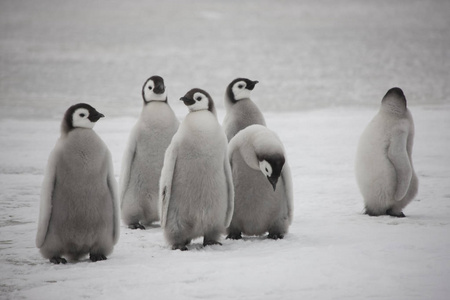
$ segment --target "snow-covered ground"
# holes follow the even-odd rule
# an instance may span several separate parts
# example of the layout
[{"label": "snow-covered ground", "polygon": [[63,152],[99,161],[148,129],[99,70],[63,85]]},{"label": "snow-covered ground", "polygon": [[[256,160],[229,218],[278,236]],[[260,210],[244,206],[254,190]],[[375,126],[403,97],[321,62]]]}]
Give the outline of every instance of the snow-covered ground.
[{"label": "snow-covered ground", "polygon": [[[0,5],[0,299],[125,299],[136,297],[167,299],[447,299],[450,292],[450,123],[450,0],[358,1],[354,0],[254,1],[117,1],[1,0]],[[132,231],[123,226],[118,244],[107,261],[91,263],[87,259],[75,264],[53,265],[41,257],[34,244],[40,189],[48,156],[59,135],[59,125],[64,112],[73,102],[88,102],[107,116],[94,127],[111,150],[117,177],[127,137],[141,109],[140,89],[146,78],[155,74],[165,77],[169,92],[169,101],[181,120],[188,111],[178,99],[191,87],[200,87],[210,92],[219,108],[219,121],[224,115],[222,100],[226,85],[236,77],[243,76],[260,81],[252,95],[264,113],[269,127],[278,133],[285,144],[293,175],[295,198],[294,220],[286,239],[276,241],[252,237],[237,241],[223,240],[223,246],[201,247],[201,240],[194,240],[189,252],[172,251],[166,245],[160,228]],[[353,164],[357,141],[364,127],[374,115],[385,91],[399,85],[405,92],[417,128],[413,158],[420,183],[418,196],[405,210],[406,218],[370,217],[362,214],[363,204],[354,179]]]}]

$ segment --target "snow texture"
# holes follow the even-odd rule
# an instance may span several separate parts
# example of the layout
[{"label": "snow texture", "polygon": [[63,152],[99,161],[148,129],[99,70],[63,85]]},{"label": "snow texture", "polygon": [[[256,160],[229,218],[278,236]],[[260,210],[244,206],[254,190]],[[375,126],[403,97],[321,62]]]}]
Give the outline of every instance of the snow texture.
[{"label": "snow texture", "polygon": [[[257,1],[112,1],[2,0],[0,4],[0,299],[129,299],[133,298],[190,299],[447,299],[450,292],[450,129],[450,2],[446,0],[355,1],[351,0]],[[87,102],[106,115],[94,128],[111,150],[117,180],[128,136],[142,106],[141,88],[146,79],[156,73],[165,79],[171,104],[180,120],[187,114],[187,109],[178,99],[194,86],[209,92],[217,104],[219,120],[224,120],[223,97],[227,84],[239,76],[260,81],[251,96],[264,113],[268,127],[278,133],[286,148],[294,183],[294,216],[290,231],[283,240],[274,241],[261,237],[249,237],[236,241],[222,239],[223,246],[202,247],[200,239],[194,240],[188,252],[170,250],[159,227],[134,232],[122,224],[119,242],[106,261],[92,263],[86,258],[77,263],[54,265],[42,258],[34,244],[39,210],[39,195],[48,156],[59,135],[60,122],[66,109],[76,102]],[[406,218],[370,217],[363,214],[363,201],[354,179],[354,160],[358,138],[378,109],[382,96],[394,85],[404,90],[416,127],[413,161],[420,182],[418,195],[405,209]]]}]

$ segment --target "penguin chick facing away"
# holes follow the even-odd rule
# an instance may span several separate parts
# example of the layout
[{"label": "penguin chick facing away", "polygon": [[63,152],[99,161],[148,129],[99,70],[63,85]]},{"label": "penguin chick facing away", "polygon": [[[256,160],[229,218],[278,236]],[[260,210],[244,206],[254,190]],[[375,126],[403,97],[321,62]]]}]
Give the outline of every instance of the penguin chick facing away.
[{"label": "penguin chick facing away", "polygon": [[355,168],[357,182],[365,204],[365,213],[371,216],[388,215],[399,217],[404,217],[403,208],[416,196],[418,189],[418,179],[413,168],[412,153],[414,134],[414,125],[412,116],[407,107],[407,102],[403,92],[400,88],[391,88],[383,98],[379,111],[365,129],[360,138],[357,151]]},{"label": "penguin chick facing away", "polygon": [[40,210],[36,240],[36,245],[40,250],[42,256],[57,264],[67,262],[66,258],[73,260],[77,260],[89,253],[91,261],[105,260],[107,255],[111,253],[119,237],[119,217],[118,196],[111,155],[106,145],[92,129],[97,121],[104,116],[88,104],[81,103],[72,106],[66,111],[61,128],[61,135],[50,155],[41,191]]},{"label": "penguin chick facing away", "polygon": [[203,236],[203,246],[219,244],[220,235],[224,233],[230,222],[233,209],[233,203],[234,195],[230,164],[227,157],[227,142],[226,137],[217,119],[213,100],[208,93],[200,89],[192,89],[181,99],[190,111],[182,122],[179,128],[166,152],[160,182],[160,195],[162,203],[161,224],[166,239],[173,249],[187,250],[187,246],[192,239]]},{"label": "penguin chick facing away", "polygon": [[142,93],[144,104],[140,117],[131,132],[126,150],[123,157],[120,181],[120,190],[121,212],[122,221],[132,229],[145,229],[145,226],[159,220],[159,181],[165,152],[173,136],[178,129],[179,123],[172,109],[167,102],[167,94],[163,79],[159,76],[152,76],[143,84]]},{"label": "penguin chick facing away", "polygon": [[235,191],[235,198],[234,211],[231,223],[228,229],[228,238],[235,239],[242,239],[242,234],[251,235],[261,235],[268,232],[268,237],[272,239],[284,238],[292,221],[293,207],[293,197],[292,180],[289,166],[287,162],[283,145],[277,135],[272,131],[261,125],[252,125],[240,131],[228,144],[228,151]]},{"label": "penguin chick facing away", "polygon": [[258,124],[266,126],[266,123],[264,117],[259,109],[250,98],[251,93],[258,81],[254,81],[244,78],[237,78],[228,85],[225,95],[225,104],[226,114],[224,118],[223,125],[224,130],[227,137],[228,141],[241,130],[253,124]]}]

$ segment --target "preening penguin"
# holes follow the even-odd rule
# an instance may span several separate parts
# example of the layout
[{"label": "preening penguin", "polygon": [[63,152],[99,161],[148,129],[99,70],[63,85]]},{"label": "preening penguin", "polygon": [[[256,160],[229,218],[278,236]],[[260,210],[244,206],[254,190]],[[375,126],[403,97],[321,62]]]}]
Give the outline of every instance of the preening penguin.
[{"label": "preening penguin", "polygon": [[40,210],[36,240],[36,245],[44,257],[57,264],[67,262],[64,256],[72,260],[77,260],[88,253],[92,261],[104,260],[111,252],[119,237],[119,215],[118,196],[111,155],[106,145],[92,129],[97,121],[104,116],[88,104],[81,103],[72,106],[66,111],[61,128],[61,134],[54,149],[50,155],[41,192]]},{"label": "preening penguin", "polygon": [[187,246],[192,239],[203,236],[203,245],[209,245],[220,244],[218,240],[230,222],[233,209],[233,201],[234,193],[230,166],[227,156],[227,140],[215,113],[214,102],[208,93],[200,89],[192,89],[181,99],[188,107],[190,112],[182,122],[179,128],[166,152],[160,182],[160,195],[162,203],[161,224],[166,239],[173,249],[187,250]]},{"label": "preening penguin", "polygon": [[366,213],[371,216],[388,215],[399,217],[404,217],[402,210],[415,196],[418,190],[418,179],[413,168],[412,153],[414,134],[414,125],[412,116],[407,106],[407,102],[403,92],[400,88],[392,88],[384,95],[379,111],[365,129],[360,138],[356,158],[356,177],[358,185],[364,199]]},{"label": "preening penguin", "polygon": [[262,125],[252,125],[238,132],[231,140],[228,146],[228,151],[235,191],[235,200],[234,211],[227,238],[236,239],[242,238],[242,233],[249,235],[261,235],[268,232],[268,237],[274,239],[284,238],[292,221],[293,207],[293,195],[292,180],[289,166],[286,160],[285,152],[282,143],[276,134]]},{"label": "preening penguin", "polygon": [[144,84],[142,90],[144,105],[140,116],[136,124],[132,129],[122,163],[120,182],[121,215],[124,223],[133,229],[145,229],[144,225],[149,225],[153,222],[159,221],[159,181],[165,152],[173,136],[178,129],[179,123],[172,109],[167,102],[167,95],[163,79],[159,76],[151,76]]},{"label": "preening penguin", "polygon": [[264,117],[259,109],[250,98],[251,93],[258,81],[254,81],[244,78],[237,78],[228,85],[225,95],[225,104],[226,114],[223,123],[223,127],[225,131],[228,141],[241,130],[253,124],[258,124],[266,126],[266,123]]}]

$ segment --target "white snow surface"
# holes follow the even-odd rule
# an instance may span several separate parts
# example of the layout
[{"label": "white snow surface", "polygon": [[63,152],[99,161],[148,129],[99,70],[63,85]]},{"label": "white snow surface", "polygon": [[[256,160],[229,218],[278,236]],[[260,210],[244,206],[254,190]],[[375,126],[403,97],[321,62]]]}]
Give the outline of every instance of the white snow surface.
[{"label": "white snow surface", "polygon": [[[184,299],[448,299],[450,294],[450,100],[450,0],[359,1],[355,0],[213,1],[117,1],[2,0],[0,4],[0,299],[130,299],[135,298]],[[286,148],[294,182],[294,220],[284,240],[273,241],[262,237],[249,237],[236,241],[222,239],[223,246],[202,247],[200,239],[194,240],[187,252],[170,250],[159,227],[134,231],[122,226],[119,242],[106,261],[92,263],[86,258],[76,263],[55,266],[41,256],[35,245],[41,183],[49,154],[58,138],[61,119],[66,109],[76,102],[87,102],[106,115],[94,128],[111,150],[117,180],[127,139],[142,107],[141,88],[146,79],[155,73],[165,78],[171,104],[181,121],[188,109],[177,99],[192,87],[203,88],[211,94],[218,108],[219,121],[224,120],[223,97],[226,85],[238,76],[260,81],[251,95],[265,115],[268,127],[278,133]],[[370,217],[363,214],[363,201],[354,179],[354,158],[358,139],[364,128],[377,112],[382,96],[394,85],[404,90],[416,127],[413,161],[419,180],[419,194],[405,209],[406,218]]]}]

